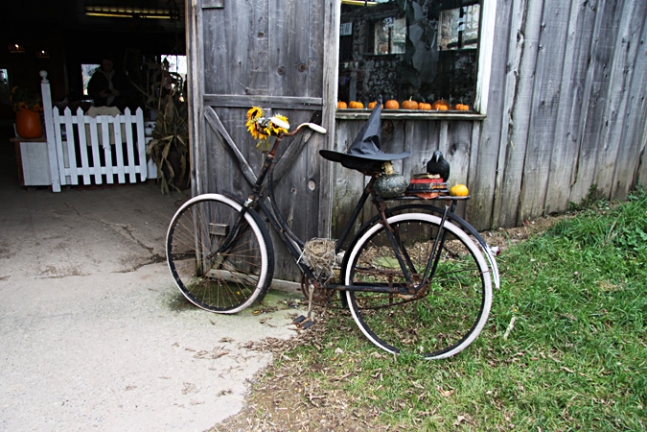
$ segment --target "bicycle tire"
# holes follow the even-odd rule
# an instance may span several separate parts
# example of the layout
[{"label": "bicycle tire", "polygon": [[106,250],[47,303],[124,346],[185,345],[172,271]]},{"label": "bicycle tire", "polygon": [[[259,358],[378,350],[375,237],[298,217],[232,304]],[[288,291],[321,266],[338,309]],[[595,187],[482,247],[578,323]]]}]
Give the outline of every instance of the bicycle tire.
[{"label": "bicycle tire", "polygon": [[[468,346],[478,337],[488,318],[492,300],[492,285],[489,268],[477,244],[461,229],[450,222],[445,222],[443,229],[445,239],[435,270],[418,295],[402,295],[347,290],[347,302],[353,318],[365,336],[378,347],[390,353],[414,353],[428,359],[446,358],[457,354]],[[346,285],[359,285],[363,284],[393,286],[407,283],[387,236],[385,226],[380,223],[374,223],[354,238],[341,269]],[[387,220],[395,236],[399,239],[408,258],[413,267],[412,278],[419,283],[442,219],[435,215],[418,213],[405,213],[389,216]]]},{"label": "bicycle tire", "polygon": [[178,209],[169,226],[166,243],[167,263],[177,286],[185,297],[196,306],[212,312],[234,314],[246,308],[256,301],[262,300],[272,280],[274,268],[274,256],[271,238],[266,226],[254,210],[246,209],[242,221],[239,216],[242,208],[241,204],[230,198],[219,194],[204,194],[191,199]]}]

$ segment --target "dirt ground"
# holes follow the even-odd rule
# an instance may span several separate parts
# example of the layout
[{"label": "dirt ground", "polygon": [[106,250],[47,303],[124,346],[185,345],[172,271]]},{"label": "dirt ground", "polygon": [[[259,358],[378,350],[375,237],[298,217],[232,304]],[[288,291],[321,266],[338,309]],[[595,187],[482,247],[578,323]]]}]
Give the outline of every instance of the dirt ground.
[{"label": "dirt ground", "polygon": [[[255,349],[273,352],[275,357],[282,359],[259,373],[253,382],[244,409],[236,415],[213,427],[209,432],[240,431],[366,431],[407,430],[403,428],[390,428],[378,422],[380,407],[368,407],[361,409],[351,408],[352,402],[343,390],[343,376],[337,378],[333,373],[328,381],[329,388],[322,389],[308,377],[312,370],[306,368],[304,362],[284,356],[286,351],[300,344],[312,344],[319,345],[325,325],[311,327],[308,331],[301,332],[298,337],[282,341],[270,339],[254,346]],[[490,246],[498,246],[503,253],[508,247],[546,230],[559,220],[569,216],[538,218],[519,227],[482,232],[482,234]],[[322,370],[334,369],[336,365],[321,365]],[[320,312],[324,320],[326,312]],[[376,351],[375,355],[385,355]]]}]

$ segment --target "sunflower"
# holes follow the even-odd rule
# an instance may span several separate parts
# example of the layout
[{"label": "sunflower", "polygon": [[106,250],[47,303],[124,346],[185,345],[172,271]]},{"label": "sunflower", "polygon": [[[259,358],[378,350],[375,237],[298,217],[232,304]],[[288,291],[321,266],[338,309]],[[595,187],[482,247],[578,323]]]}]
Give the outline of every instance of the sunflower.
[{"label": "sunflower", "polygon": [[[268,134],[273,136],[277,136],[281,133],[288,133],[287,129],[283,128],[277,126],[271,122],[270,122],[268,127],[265,129]],[[288,121],[287,117],[283,115],[277,114],[275,117],[280,120],[285,121],[283,122],[288,123]]]},{"label": "sunflower", "polygon": [[257,122],[258,119],[263,117],[263,112],[262,108],[258,107],[253,107],[247,111],[247,120],[246,125],[247,129],[255,140],[263,140],[267,138],[267,133],[262,129],[260,127]]},{"label": "sunflower", "polygon": [[32,89],[25,89],[14,86],[12,89],[9,99],[13,106],[15,112],[18,112],[22,110],[27,110],[42,111],[41,97],[39,93]]},{"label": "sunflower", "polygon": [[[262,119],[264,114],[262,108],[254,106],[248,110],[246,117],[247,118],[246,125],[247,129],[254,139],[257,140],[256,148],[264,152],[269,151],[270,145],[268,138],[271,136],[277,136],[282,133],[288,133],[287,129],[276,126],[271,122],[267,122],[267,126],[261,127],[257,120]],[[287,123],[288,123],[288,117],[278,114],[275,117]]]}]

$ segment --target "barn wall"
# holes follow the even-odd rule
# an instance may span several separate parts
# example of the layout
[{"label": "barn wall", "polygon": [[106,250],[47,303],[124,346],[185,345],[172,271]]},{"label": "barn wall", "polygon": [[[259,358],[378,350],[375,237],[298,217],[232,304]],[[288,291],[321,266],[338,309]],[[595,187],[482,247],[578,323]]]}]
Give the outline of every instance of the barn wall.
[{"label": "barn wall", "polygon": [[[457,210],[479,229],[514,226],[539,215],[567,210],[570,202],[580,202],[594,185],[612,199],[623,199],[639,183],[647,183],[647,165],[643,160],[647,136],[647,2],[640,0],[497,0],[487,115],[400,115],[383,113],[383,140],[385,152],[412,150],[412,157],[394,164],[406,177],[421,171],[435,149],[441,149],[452,164],[451,182],[464,182],[469,186],[472,199]],[[191,123],[194,193],[228,190],[244,194],[248,186],[222,134],[214,127],[216,117],[238,145],[254,171],[261,165],[262,155],[254,149],[244,129],[244,113],[254,103],[288,115],[293,123],[313,119],[330,129],[328,137],[314,137],[292,156],[277,189],[277,200],[301,237],[337,235],[366,179],[362,175],[318,157],[319,148],[345,150],[369,114],[352,116],[335,110],[339,13],[336,1],[277,3],[270,1],[255,3],[253,9],[244,1],[202,0],[197,8],[187,2],[192,104]],[[278,264],[277,277],[295,278],[294,267],[284,251],[276,250],[285,259]]]},{"label": "barn wall", "polygon": [[[644,153],[646,141],[647,105],[647,2],[639,0],[498,0],[487,117],[483,119],[400,118],[385,121],[394,132],[385,145],[411,150],[413,156],[402,164],[404,176],[423,171],[423,164],[436,148],[442,150],[452,164],[451,182],[467,182],[472,198],[464,209],[465,217],[480,229],[515,226],[540,215],[566,211],[571,202],[580,202],[594,185],[610,199],[624,199],[637,184],[647,182],[647,172]],[[334,195],[339,199],[332,226],[337,227],[350,209],[345,203],[351,201],[361,183],[356,173],[336,167]],[[337,147],[343,149],[350,141],[360,122],[338,114],[337,129]]]}]

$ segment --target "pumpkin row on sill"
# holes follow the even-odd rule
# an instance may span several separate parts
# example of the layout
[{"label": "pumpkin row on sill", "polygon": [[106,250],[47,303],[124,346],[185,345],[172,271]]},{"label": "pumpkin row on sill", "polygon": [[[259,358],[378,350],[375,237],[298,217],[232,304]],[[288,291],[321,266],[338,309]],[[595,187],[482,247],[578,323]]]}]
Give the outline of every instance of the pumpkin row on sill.
[{"label": "pumpkin row on sill", "polygon": [[[389,100],[381,106],[386,110],[396,110],[419,111],[470,111],[469,105],[460,103],[453,106],[449,105],[447,101],[443,100],[434,101],[434,103],[418,102],[411,100],[404,100],[401,105],[397,100]],[[352,101],[348,104],[343,101],[338,101],[337,105],[337,109],[364,109],[364,105],[362,102]],[[368,109],[373,109],[378,102],[372,102],[368,104]]]}]

